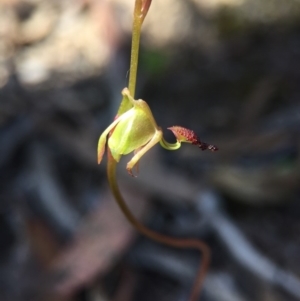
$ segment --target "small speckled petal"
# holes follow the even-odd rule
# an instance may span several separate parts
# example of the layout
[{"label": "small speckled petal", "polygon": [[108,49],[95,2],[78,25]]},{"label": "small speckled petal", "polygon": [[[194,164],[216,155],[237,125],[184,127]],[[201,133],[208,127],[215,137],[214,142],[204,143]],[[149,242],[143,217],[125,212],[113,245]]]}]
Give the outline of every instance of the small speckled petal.
[{"label": "small speckled petal", "polygon": [[194,132],[194,131],[191,130],[180,126],[174,126],[167,128],[172,131],[176,138],[178,142],[192,143],[193,145],[197,145],[201,150],[205,150],[208,149],[212,151],[217,151],[218,149],[219,148],[214,145],[211,145],[201,141]]}]

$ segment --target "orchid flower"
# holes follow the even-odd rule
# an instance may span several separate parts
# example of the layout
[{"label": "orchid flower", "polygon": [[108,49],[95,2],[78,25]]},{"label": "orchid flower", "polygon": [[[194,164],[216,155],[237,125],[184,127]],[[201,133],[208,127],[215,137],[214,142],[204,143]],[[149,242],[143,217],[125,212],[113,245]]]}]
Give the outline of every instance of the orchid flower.
[{"label": "orchid flower", "polygon": [[208,149],[212,151],[219,150],[216,146],[201,142],[194,132],[188,129],[178,126],[167,128],[173,132],[177,140],[177,143],[169,143],[164,139],[162,129],[158,126],[148,105],[143,99],[135,100],[130,94],[128,89],[124,88],[122,92],[123,96],[132,107],[116,118],[101,135],[98,144],[98,164],[100,164],[105,150],[106,141],[108,140],[108,147],[115,161],[119,162],[122,155],[125,155],[134,152],[134,157],[127,163],[127,170],[130,175],[133,175],[132,170],[134,166],[138,163],[142,156],[156,144],[160,142],[161,146],[168,150],[175,150],[179,148],[182,142],[190,143],[197,146],[203,150]]}]

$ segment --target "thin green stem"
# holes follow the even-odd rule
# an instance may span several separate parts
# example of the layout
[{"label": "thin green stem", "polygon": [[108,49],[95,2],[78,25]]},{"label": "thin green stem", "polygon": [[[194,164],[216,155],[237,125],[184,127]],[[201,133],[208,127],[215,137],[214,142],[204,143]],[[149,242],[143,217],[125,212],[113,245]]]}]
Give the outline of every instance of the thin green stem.
[{"label": "thin green stem", "polygon": [[202,287],[203,281],[205,277],[209,264],[210,260],[210,252],[208,246],[203,242],[199,240],[193,239],[187,239],[173,238],[156,232],[148,228],[139,222],[134,216],[126,204],[119,189],[118,184],[116,178],[116,162],[110,153],[110,150],[108,150],[108,154],[107,173],[109,184],[112,192],[120,208],[128,220],[137,231],[149,238],[159,243],[167,245],[172,247],[183,248],[185,249],[188,248],[198,249],[202,254],[202,263],[198,271],[189,300],[190,301],[194,301],[198,300],[198,297]]},{"label": "thin green stem", "polygon": [[140,37],[141,33],[142,21],[140,17],[135,13],[134,14],[133,26],[132,33],[132,37],[131,54],[130,67],[129,82],[129,86],[128,86],[130,93],[133,98],[135,97],[136,81],[137,73],[138,61],[139,53]]},{"label": "thin green stem", "polygon": [[130,93],[134,99],[135,94],[136,82],[136,81],[138,62],[139,50],[141,30],[142,25],[150,7],[152,0],[136,0],[134,10],[133,26],[132,33],[131,59],[130,65],[129,88]]},{"label": "thin green stem", "polygon": [[[130,93],[133,98],[135,97],[136,83],[138,63],[141,31],[142,25],[150,7],[152,0],[136,0],[134,9],[133,20],[132,36],[131,53],[130,63],[129,78],[129,82],[128,86]],[[118,111],[117,116],[119,116],[131,108],[132,106],[126,97],[123,97],[121,104]]]}]

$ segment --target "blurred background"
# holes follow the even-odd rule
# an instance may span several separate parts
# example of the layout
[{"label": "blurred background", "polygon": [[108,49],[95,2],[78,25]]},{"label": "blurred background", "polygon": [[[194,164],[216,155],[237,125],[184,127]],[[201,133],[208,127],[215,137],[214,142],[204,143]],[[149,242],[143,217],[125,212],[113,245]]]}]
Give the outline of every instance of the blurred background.
[{"label": "blurred background", "polygon": [[[175,124],[193,129],[203,141],[217,145],[220,150],[214,154],[185,144],[178,152],[169,152],[156,145],[141,161],[139,177],[131,178],[124,167],[131,155],[123,159],[118,168],[118,178],[127,202],[137,218],[159,232],[178,237],[196,237],[208,243],[212,253],[212,262],[199,300],[214,301],[267,301],[300,300],[300,139],[300,0],[153,0],[143,28],[136,98],[147,100],[159,125],[164,129],[166,139],[171,142],[175,139],[166,128]],[[0,292],[0,301],[108,301],[187,300],[201,256],[193,250],[182,251],[164,247],[139,236],[121,214],[109,191],[105,173],[106,159],[99,167],[96,163],[96,147],[99,136],[113,119],[121,100],[121,90],[127,85],[129,64],[133,0],[0,0]]]}]

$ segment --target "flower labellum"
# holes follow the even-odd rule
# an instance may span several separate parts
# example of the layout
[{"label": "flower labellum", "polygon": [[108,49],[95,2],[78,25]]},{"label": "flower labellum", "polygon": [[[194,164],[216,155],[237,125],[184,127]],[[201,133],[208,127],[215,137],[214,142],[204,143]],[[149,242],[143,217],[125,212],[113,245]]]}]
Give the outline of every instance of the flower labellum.
[{"label": "flower labellum", "polygon": [[193,131],[180,126],[175,126],[167,128],[172,131],[176,138],[178,142],[192,143],[193,145],[197,145],[201,150],[205,150],[208,149],[214,152],[218,150],[218,147],[214,146],[216,145],[211,145],[201,141]]}]

